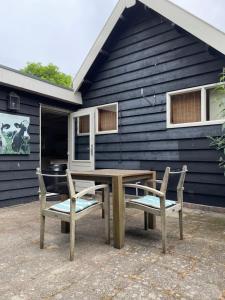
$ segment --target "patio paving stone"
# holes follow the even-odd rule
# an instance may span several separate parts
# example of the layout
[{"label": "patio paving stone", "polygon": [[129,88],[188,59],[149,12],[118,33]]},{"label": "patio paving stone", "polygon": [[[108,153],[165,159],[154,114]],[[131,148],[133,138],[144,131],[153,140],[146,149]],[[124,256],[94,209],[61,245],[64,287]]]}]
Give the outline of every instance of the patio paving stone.
[{"label": "patio paving stone", "polygon": [[157,219],[157,230],[143,231],[143,214],[136,210],[127,210],[125,247],[120,250],[104,243],[104,222],[101,218],[101,211],[78,221],[76,229],[76,238],[75,261],[71,263],[68,259],[69,249],[69,235],[60,233],[60,221],[47,218],[45,244],[45,250],[39,250],[39,204],[35,202],[29,204],[0,209],[0,300],[22,300],[51,299],[58,300],[65,299],[100,300],[123,299],[166,299],[225,300],[225,215],[216,213],[185,209],[184,222],[185,241],[179,241],[178,219],[174,217],[168,217],[168,252],[164,256],[161,251],[160,219]]}]

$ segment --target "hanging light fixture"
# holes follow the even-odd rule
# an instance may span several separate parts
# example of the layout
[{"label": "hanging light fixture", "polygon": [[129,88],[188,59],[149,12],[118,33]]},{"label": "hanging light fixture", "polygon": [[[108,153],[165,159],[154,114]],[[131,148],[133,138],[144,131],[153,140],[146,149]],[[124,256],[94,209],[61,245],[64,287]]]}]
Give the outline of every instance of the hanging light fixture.
[{"label": "hanging light fixture", "polygon": [[9,93],[8,106],[8,110],[11,111],[19,111],[20,109],[20,98],[15,92],[11,92]]}]

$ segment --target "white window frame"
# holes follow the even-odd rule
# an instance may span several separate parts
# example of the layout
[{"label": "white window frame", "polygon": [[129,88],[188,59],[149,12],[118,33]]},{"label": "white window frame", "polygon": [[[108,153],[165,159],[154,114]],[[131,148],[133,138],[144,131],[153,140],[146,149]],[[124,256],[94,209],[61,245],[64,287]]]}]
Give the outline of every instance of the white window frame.
[{"label": "white window frame", "polygon": [[[96,133],[97,135],[110,134],[118,133],[118,102],[114,102],[114,103],[105,104],[105,105],[96,106]],[[115,130],[99,131],[98,128],[99,128],[98,125],[99,125],[98,123],[99,117],[98,110],[105,107],[112,106],[112,105],[116,105],[116,128]]]},{"label": "white window frame", "polygon": [[[206,118],[206,112],[207,100],[206,93],[207,89],[210,89],[220,85],[223,85],[223,83],[216,83],[212,84],[200,86],[174,91],[168,92],[166,95],[166,103],[167,123],[167,128],[173,128],[190,127],[197,126],[214,125],[223,124],[225,121],[225,119],[207,121]],[[177,124],[173,124],[170,122],[171,118],[171,96],[185,93],[189,92],[193,92],[196,91],[201,91],[201,121],[199,122],[181,123]]]}]

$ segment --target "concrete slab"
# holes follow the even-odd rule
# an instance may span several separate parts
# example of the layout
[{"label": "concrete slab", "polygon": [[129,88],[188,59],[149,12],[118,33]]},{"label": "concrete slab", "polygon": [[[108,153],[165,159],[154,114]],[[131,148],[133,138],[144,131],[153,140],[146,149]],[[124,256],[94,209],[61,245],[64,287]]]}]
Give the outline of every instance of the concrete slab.
[{"label": "concrete slab", "polygon": [[69,299],[100,299],[104,300],[115,299],[210,299],[225,300],[225,215],[216,213],[185,209],[184,223],[185,241],[179,241],[177,218],[172,217],[168,218],[168,253],[164,256],[161,251],[160,220],[157,218],[157,230],[147,232],[143,230],[143,214],[135,210],[127,210],[125,247],[120,250],[114,248],[104,243],[104,225],[100,211],[79,221],[76,230],[76,253],[74,262],[68,261],[69,249],[69,236],[60,232],[60,222],[52,219],[47,219],[44,251],[39,249],[39,203],[33,203],[25,205],[0,209],[0,299],[4,300]]}]

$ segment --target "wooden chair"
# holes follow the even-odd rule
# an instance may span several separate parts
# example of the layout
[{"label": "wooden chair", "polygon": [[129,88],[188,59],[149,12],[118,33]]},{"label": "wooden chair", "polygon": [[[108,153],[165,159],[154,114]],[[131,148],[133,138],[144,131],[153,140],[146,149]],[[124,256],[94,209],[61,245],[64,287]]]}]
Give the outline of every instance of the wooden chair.
[{"label": "wooden chair", "polygon": [[[166,219],[167,215],[171,213],[178,213],[179,217],[180,239],[183,240],[183,197],[184,183],[185,177],[187,170],[187,166],[183,166],[182,171],[171,172],[169,167],[166,168],[163,179],[162,181],[155,181],[162,184],[160,190],[155,189],[150,187],[136,184],[125,184],[123,188],[133,188],[143,190],[146,196],[139,197],[134,199],[130,199],[126,200],[126,208],[132,208],[139,209],[145,212],[145,218],[148,213],[158,216],[161,216],[162,243],[162,249],[163,253],[166,253],[166,234],[167,236]],[[175,201],[166,199],[166,193],[170,174],[180,174],[179,181],[177,187],[177,200]],[[149,196],[149,193],[154,194]]]},{"label": "wooden chair", "polygon": [[[44,247],[45,217],[51,217],[59,219],[66,222],[70,223],[70,261],[74,260],[75,234],[75,225],[76,221],[97,209],[104,207],[105,215],[105,228],[106,242],[110,244],[110,214],[109,193],[109,189],[108,185],[104,184],[99,185],[84,189],[84,190],[76,194],[75,189],[71,175],[69,170],[66,171],[66,175],[58,175],[42,174],[38,167],[37,172],[39,182],[40,190],[39,188],[40,210],[40,248],[43,249]],[[47,193],[46,188],[44,181],[44,177],[65,177],[67,180],[69,192],[69,199],[63,202],[58,203],[47,208],[46,197]],[[104,203],[95,199],[89,201],[82,198],[84,196],[96,190],[104,190]]]}]

